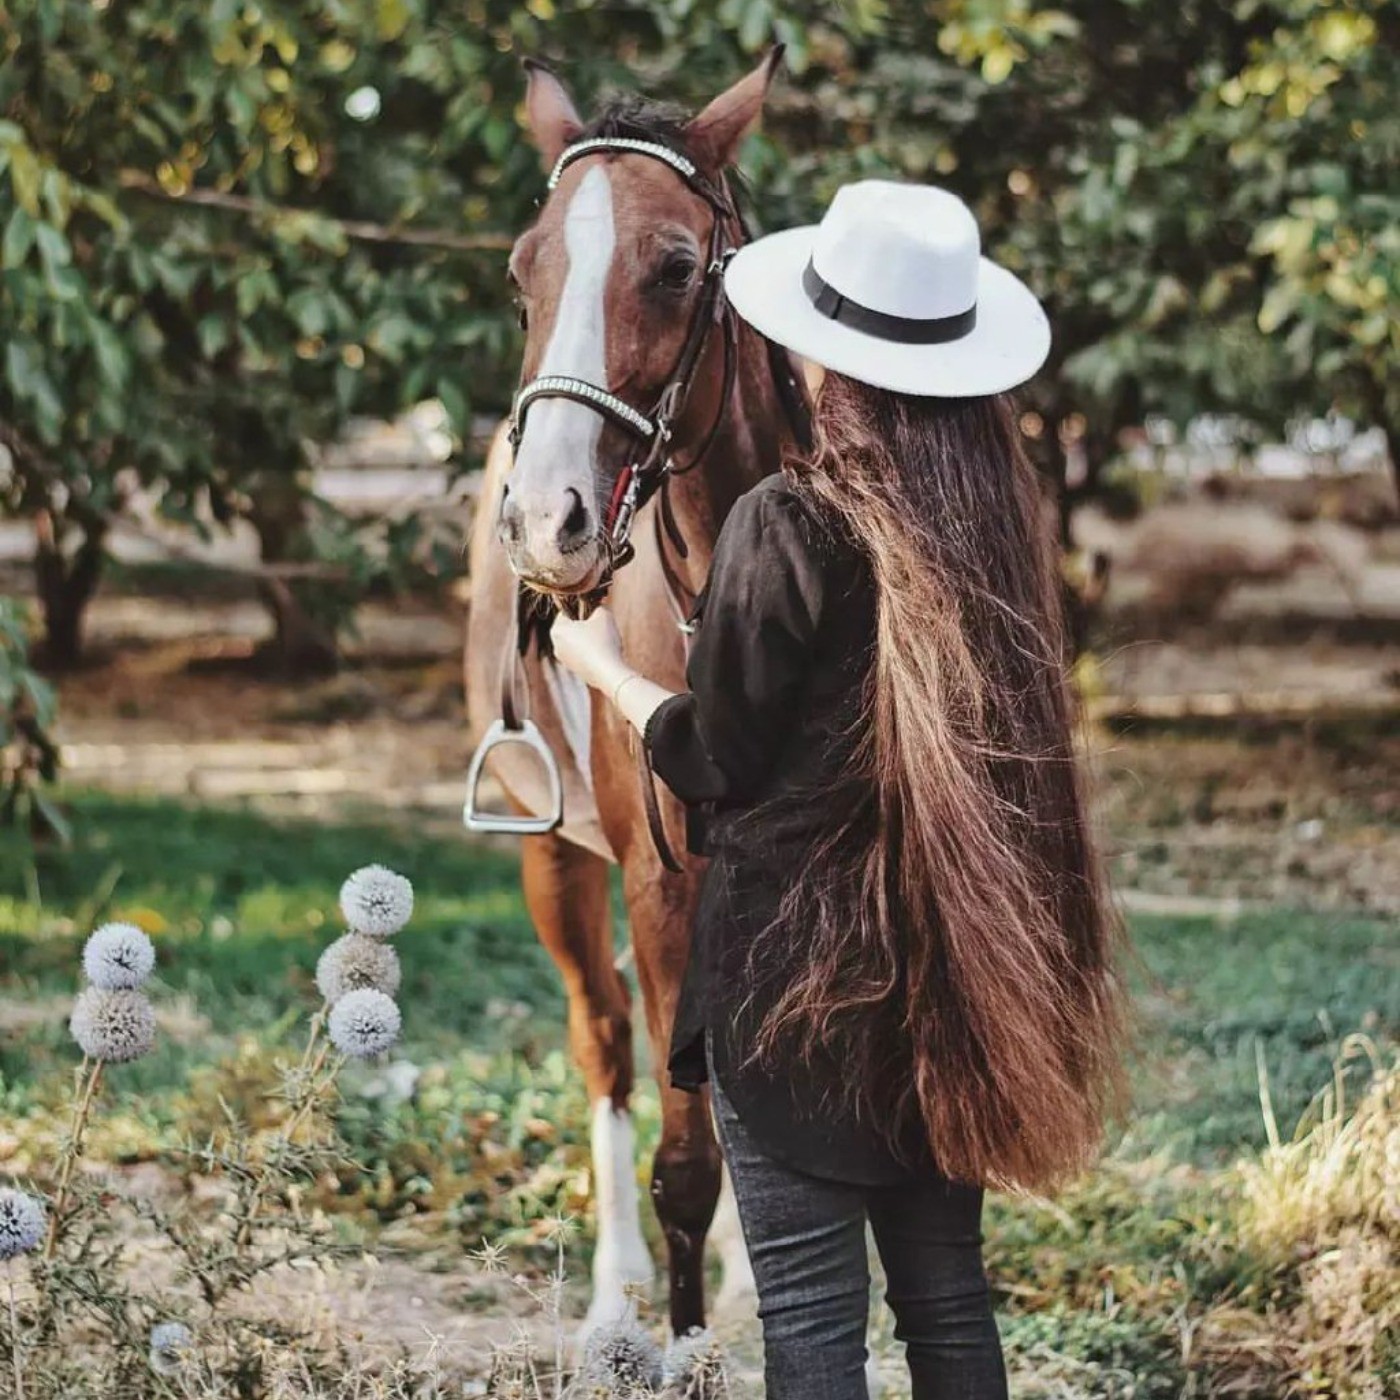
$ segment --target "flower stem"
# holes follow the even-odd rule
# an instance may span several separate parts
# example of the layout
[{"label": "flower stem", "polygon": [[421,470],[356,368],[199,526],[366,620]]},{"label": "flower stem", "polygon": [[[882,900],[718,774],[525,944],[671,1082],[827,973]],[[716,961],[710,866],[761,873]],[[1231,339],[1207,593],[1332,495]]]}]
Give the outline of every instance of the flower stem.
[{"label": "flower stem", "polygon": [[62,1227],[73,1170],[82,1153],[83,1143],[93,1102],[102,1077],[105,1062],[101,1060],[90,1061],[86,1056],[78,1072],[80,1080],[86,1070],[86,1078],[75,1105],[69,1138],[64,1150],[57,1189],[42,1257],[46,1261],[52,1259]]},{"label": "flower stem", "polygon": [[21,1359],[19,1322],[16,1300],[13,1264],[6,1265],[11,1335],[11,1349],[17,1400],[25,1400]]},{"label": "flower stem", "polygon": [[[323,1090],[339,1071],[341,1060],[337,1061],[324,1081],[318,1082],[331,1050],[330,1042],[323,1042],[310,1066],[304,1065],[298,1072],[299,1079],[310,1082],[308,1086],[300,1090],[294,1113],[280,1135],[280,1145],[290,1146],[299,1130],[318,1101]],[[236,1233],[234,1242],[235,1248],[242,1248],[248,1243],[254,1219],[265,1202],[265,1187],[274,1173],[264,1170],[256,1182],[245,1214]]]},{"label": "flower stem", "polygon": [[310,1031],[299,1067],[299,1072],[303,1073],[307,1070],[317,1045],[319,1036],[326,1023],[329,1009],[329,1003],[324,1003],[314,1015],[310,1023]]}]

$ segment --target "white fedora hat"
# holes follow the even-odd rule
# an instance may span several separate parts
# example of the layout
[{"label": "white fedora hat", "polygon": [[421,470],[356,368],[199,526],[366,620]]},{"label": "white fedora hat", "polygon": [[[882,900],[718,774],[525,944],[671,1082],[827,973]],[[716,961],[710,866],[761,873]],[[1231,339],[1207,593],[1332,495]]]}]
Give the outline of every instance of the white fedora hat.
[{"label": "white fedora hat", "polygon": [[959,397],[995,394],[1027,381],[1046,360],[1051,340],[1047,317],[1032,292],[1014,274],[981,255],[979,233],[972,211],[953,193],[931,186],[871,180],[841,186],[820,224],[767,235],[737,252],[725,274],[725,292],[738,313],[761,333],[822,366],[865,383],[909,395]]}]

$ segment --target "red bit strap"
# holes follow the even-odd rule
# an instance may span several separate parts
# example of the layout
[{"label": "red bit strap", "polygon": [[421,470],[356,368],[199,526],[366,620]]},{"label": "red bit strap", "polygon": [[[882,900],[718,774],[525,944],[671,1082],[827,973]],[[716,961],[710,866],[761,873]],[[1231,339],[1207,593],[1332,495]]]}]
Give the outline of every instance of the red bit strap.
[{"label": "red bit strap", "polygon": [[605,530],[611,535],[620,509],[629,487],[634,471],[633,466],[628,465],[619,474],[615,482],[604,525]]}]

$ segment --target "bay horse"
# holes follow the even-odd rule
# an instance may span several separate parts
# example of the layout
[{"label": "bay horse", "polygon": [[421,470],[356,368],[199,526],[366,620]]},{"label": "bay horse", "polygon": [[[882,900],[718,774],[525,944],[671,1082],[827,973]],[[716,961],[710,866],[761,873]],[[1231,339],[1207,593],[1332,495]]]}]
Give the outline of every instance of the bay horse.
[{"label": "bay horse", "polygon": [[[503,657],[562,773],[562,827],[522,838],[523,890],[533,924],[564,978],[571,1049],[593,1105],[591,1139],[598,1229],[587,1329],[624,1313],[629,1285],[651,1283],[654,1268],[641,1229],[629,1101],[634,1079],[630,992],[615,964],[609,866],[618,864],[663,1117],[650,1190],[668,1253],[670,1323],[677,1336],[704,1322],[703,1250],[721,1188],[721,1161],[706,1099],[670,1087],[664,1068],[702,868],[689,857],[670,870],[650,833],[628,725],[611,706],[535,649],[515,655],[520,585],[563,602],[593,597],[605,584],[630,662],[671,689],[684,689],[683,601],[701,588],[720,526],[735,499],[777,466],[806,409],[791,363],[725,309],[711,249],[743,240],[724,177],[740,143],[758,119],[782,50],[687,120],[637,98],[617,100],[585,124],[560,80],[541,65],[529,64],[525,122],[552,180],[537,220],[516,242],[509,261],[526,335],[521,385],[511,432],[503,425],[490,448],[470,546],[472,597],[466,655],[467,702],[474,738],[501,716]],[[623,569],[609,528],[637,454],[635,417],[656,426],[658,402],[690,350],[696,350],[683,397],[663,427],[670,471],[664,495],[639,508]],[[517,814],[545,814],[552,800],[536,756],[512,743],[492,763]],[[663,789],[659,817],[671,834],[683,830],[683,812]],[[726,1271],[748,1269],[741,1252],[725,1258]],[[691,334],[704,315],[715,318],[707,336]]]}]

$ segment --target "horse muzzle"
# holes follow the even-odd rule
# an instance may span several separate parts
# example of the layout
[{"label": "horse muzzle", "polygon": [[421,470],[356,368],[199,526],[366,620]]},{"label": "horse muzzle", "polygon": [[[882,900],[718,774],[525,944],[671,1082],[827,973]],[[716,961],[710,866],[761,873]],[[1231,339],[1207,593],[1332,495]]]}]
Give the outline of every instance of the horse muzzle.
[{"label": "horse muzzle", "polygon": [[507,489],[499,515],[498,534],[514,574],[528,585],[540,591],[564,595],[585,592],[594,587],[602,575],[607,553],[596,518],[576,489],[570,487],[542,502]]}]

